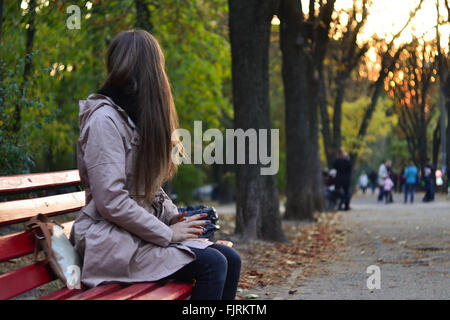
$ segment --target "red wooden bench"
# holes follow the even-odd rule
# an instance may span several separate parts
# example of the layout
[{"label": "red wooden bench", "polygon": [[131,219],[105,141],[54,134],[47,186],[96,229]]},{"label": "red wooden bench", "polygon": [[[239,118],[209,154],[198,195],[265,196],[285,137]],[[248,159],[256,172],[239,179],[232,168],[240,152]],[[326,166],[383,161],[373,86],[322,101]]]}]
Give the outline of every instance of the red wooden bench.
[{"label": "red wooden bench", "polygon": [[[64,288],[38,298],[45,300],[59,300],[63,299],[78,300],[91,300],[95,299],[108,300],[126,300],[130,299],[143,300],[170,300],[185,299],[191,294],[192,284],[173,281],[165,281],[131,284],[132,285],[114,284],[104,285],[89,289],[82,287],[78,289],[70,289]],[[84,190],[69,193],[19,200],[0,202],[0,226],[10,225],[16,223],[25,222],[40,212],[48,216],[60,215],[80,210],[85,204]],[[0,196],[22,193],[26,193],[80,185],[80,179],[78,169],[58,172],[20,175],[0,177]],[[52,281],[59,281],[47,265],[32,264],[0,275],[0,299],[10,299]],[[24,256],[33,252],[35,247],[35,239],[28,230],[0,237],[0,263]],[[73,221],[63,223],[65,233],[68,237]]]}]

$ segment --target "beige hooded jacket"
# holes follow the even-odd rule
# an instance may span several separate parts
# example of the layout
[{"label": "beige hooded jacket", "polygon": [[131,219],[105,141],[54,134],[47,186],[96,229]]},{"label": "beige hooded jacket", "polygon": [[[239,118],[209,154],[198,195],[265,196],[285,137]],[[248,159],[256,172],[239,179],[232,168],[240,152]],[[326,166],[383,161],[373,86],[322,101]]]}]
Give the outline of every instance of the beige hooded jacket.
[{"label": "beige hooded jacket", "polygon": [[86,204],[81,210],[75,221],[71,239],[83,260],[81,279],[84,285],[91,287],[104,283],[116,282],[131,283],[135,282],[156,281],[170,275],[195,259],[195,254],[187,247],[204,248],[213,243],[200,239],[188,240],[181,243],[172,243],[172,231],[168,226],[172,218],[178,213],[177,208],[161,188],[152,204],[145,201],[143,188],[136,194],[131,194],[129,190],[134,190],[134,160],[140,139],[133,123],[124,110],[117,105],[108,97],[98,94],[91,94],[87,100],[80,101],[80,111],[79,115],[80,135],[77,148],[77,158],[80,175],[86,194]]}]

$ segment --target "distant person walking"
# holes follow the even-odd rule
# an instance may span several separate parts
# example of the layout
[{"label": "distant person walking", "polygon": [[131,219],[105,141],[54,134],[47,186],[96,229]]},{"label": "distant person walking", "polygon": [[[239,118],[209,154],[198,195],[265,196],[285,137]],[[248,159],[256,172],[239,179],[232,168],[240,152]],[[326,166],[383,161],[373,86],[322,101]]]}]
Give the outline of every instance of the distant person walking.
[{"label": "distant person walking", "polygon": [[409,166],[405,168],[404,173],[405,184],[404,187],[404,203],[406,204],[407,202],[408,194],[410,194],[410,202],[413,203],[414,201],[414,189],[417,182],[418,170],[416,166],[414,165],[413,161],[410,161]]},{"label": "distant person walking", "polygon": [[423,177],[425,185],[425,195],[423,199],[423,202],[429,202],[434,200],[435,194],[435,171],[434,167],[430,161],[430,159],[427,159],[427,164],[424,166],[423,171]]},{"label": "distant person walking", "polygon": [[378,183],[379,189],[378,202],[380,202],[383,200],[384,196],[384,182],[385,178],[389,176],[389,172],[388,167],[392,166],[391,165],[391,161],[389,160],[385,160],[380,166],[378,172]]},{"label": "distant person walking", "polygon": [[350,200],[351,196],[350,191],[351,184],[352,166],[350,158],[345,150],[341,147],[338,152],[338,157],[335,161],[333,167],[336,171],[335,187],[337,191],[340,195],[340,201],[338,206],[338,210],[342,210],[342,206],[345,205],[344,210],[350,210]]},{"label": "distant person walking", "polygon": [[374,194],[377,186],[377,172],[374,170],[373,169],[369,175],[370,187],[372,191],[372,194]]},{"label": "distant person walking", "polygon": [[365,194],[369,183],[369,180],[367,175],[365,171],[362,171],[361,175],[359,176],[358,183],[359,188],[362,190],[363,194]]},{"label": "distant person walking", "polygon": [[391,179],[394,184],[393,188],[392,189],[393,194],[397,189],[399,184],[398,179],[398,174],[394,172],[392,168],[389,168],[389,175]]},{"label": "distant person walking", "polygon": [[396,181],[396,175],[393,170],[391,161],[390,160],[386,162],[386,166],[388,173],[388,175],[390,179],[393,183],[393,187],[391,189],[391,195],[389,198],[389,202],[393,202],[393,199],[392,194],[395,190],[397,184]]},{"label": "distant person walking", "polygon": [[403,167],[401,171],[401,173],[399,177],[399,193],[405,192],[406,184],[406,178],[405,173],[406,167]]},{"label": "distant person walking", "polygon": [[385,203],[392,203],[392,190],[394,187],[394,183],[389,175],[385,177],[383,185],[383,192],[385,199]]}]

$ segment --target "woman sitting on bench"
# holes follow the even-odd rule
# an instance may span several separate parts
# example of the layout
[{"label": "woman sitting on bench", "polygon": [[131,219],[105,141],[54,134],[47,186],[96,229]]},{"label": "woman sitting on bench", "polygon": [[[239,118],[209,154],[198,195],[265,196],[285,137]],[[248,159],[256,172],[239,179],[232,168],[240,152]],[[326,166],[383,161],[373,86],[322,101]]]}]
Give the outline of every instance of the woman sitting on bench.
[{"label": "woman sitting on bench", "polygon": [[196,280],[190,299],[235,299],[240,274],[241,260],[237,252],[229,247],[199,238],[207,221],[204,214],[185,218],[183,213],[179,214],[176,207],[160,187],[175,174],[176,166],[171,157],[173,145],[172,134],[177,127],[177,114],[175,109],[168,79],[164,69],[164,56],[156,39],[146,31],[137,30],[121,32],[113,41],[108,51],[107,60],[108,75],[104,86],[96,93],[81,101],[79,118],[80,132],[77,149],[78,165],[80,176],[86,192],[86,204],[80,212],[74,224],[71,239],[83,259],[82,282],[89,287],[114,282],[127,283],[148,282],[168,278],[186,281]]}]

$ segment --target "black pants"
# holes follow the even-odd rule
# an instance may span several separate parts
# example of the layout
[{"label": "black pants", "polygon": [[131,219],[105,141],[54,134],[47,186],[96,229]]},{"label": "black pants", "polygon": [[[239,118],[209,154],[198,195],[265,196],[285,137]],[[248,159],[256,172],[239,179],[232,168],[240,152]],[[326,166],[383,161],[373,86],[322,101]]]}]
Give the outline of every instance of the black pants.
[{"label": "black pants", "polygon": [[204,249],[190,248],[196,254],[196,260],[188,264],[169,277],[175,279],[188,282],[195,278],[196,281],[191,296],[191,300],[233,300],[236,294],[241,268],[241,259],[238,253],[233,248],[218,244],[214,244]]},{"label": "black pants", "polygon": [[338,207],[339,210],[342,209],[342,205],[345,205],[345,210],[349,209],[350,197],[351,199],[350,190],[350,186],[345,184],[339,186],[337,186],[340,196],[340,201]]},{"label": "black pants", "polygon": [[435,197],[434,183],[431,178],[426,178],[425,183],[425,195],[423,199],[424,203],[425,202],[433,201]]}]

